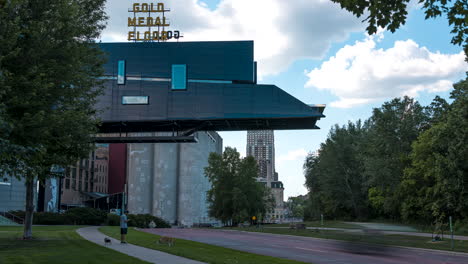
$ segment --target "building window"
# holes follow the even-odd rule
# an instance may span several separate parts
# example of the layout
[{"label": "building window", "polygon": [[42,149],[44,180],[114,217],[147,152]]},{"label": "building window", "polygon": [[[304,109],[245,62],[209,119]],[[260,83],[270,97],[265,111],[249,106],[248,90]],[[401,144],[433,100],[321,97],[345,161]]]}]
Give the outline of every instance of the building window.
[{"label": "building window", "polygon": [[70,189],[70,179],[67,178],[65,181],[65,189]]},{"label": "building window", "polygon": [[185,90],[187,87],[187,78],[186,65],[172,65],[172,89],[175,90]]},{"label": "building window", "polygon": [[119,60],[118,63],[118,69],[117,84],[122,85],[126,84],[125,83],[125,73],[126,75],[125,68],[125,60]]},{"label": "building window", "polygon": [[122,104],[125,105],[148,105],[149,103],[149,96],[122,96]]},{"label": "building window", "polygon": [[3,177],[5,178],[0,178],[0,185],[3,185],[10,186],[11,184],[8,179],[7,177]]}]

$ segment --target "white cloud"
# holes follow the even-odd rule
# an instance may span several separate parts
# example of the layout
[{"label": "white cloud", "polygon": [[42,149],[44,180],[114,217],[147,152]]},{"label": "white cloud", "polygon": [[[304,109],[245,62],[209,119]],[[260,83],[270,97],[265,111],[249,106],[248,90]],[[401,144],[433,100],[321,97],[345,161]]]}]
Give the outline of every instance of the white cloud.
[{"label": "white cloud", "polygon": [[[171,28],[181,30],[184,36],[183,41],[245,40],[255,40],[255,58],[259,64],[258,68],[260,76],[279,73],[284,70],[294,61],[301,58],[322,58],[332,43],[346,40],[351,32],[363,31],[364,25],[350,13],[340,9],[339,5],[335,4],[328,0],[296,0],[292,1],[272,0],[222,0],[214,10],[210,10],[203,2],[195,0],[180,0],[174,1],[162,0],[172,10],[167,16],[171,22]],[[126,41],[128,10],[133,2],[118,0],[108,0],[107,11],[110,17],[108,27],[103,34],[102,41]]]},{"label": "white cloud", "polygon": [[304,160],[307,155],[308,154],[306,150],[302,149],[296,149],[298,150],[293,150],[288,152],[287,154],[281,155],[279,156],[277,160],[278,164],[281,164],[285,162],[286,161],[291,161],[300,160],[301,162],[304,161]]},{"label": "white cloud", "polygon": [[371,36],[362,41],[358,41],[353,45],[347,45],[339,50],[335,55],[318,67],[305,74],[309,77],[306,87],[315,87],[321,90],[327,90],[339,97],[338,101],[332,102],[330,106],[345,108],[368,103],[373,101],[406,95],[416,97],[420,91],[436,92],[446,91],[452,88],[452,83],[462,76],[464,72],[468,70],[468,66],[464,60],[464,53],[452,54],[443,54],[429,51],[426,47],[421,47],[411,39],[404,41],[396,41],[393,46],[387,50],[375,48],[383,35]]}]

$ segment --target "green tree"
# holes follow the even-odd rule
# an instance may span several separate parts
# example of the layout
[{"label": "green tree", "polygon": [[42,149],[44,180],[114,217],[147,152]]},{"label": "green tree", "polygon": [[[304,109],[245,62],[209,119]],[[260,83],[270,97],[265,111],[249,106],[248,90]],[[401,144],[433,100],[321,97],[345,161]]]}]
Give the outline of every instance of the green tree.
[{"label": "green tree", "polygon": [[[400,26],[405,24],[408,13],[407,11],[409,0],[376,1],[370,0],[331,0],[340,4],[341,8],[351,12],[358,17],[365,16],[365,20],[368,24],[367,31],[370,35],[376,33],[378,27],[386,28],[394,33]],[[452,26],[451,33],[455,34],[450,42],[457,45],[463,45],[466,54],[468,54],[468,2],[465,0],[418,0],[419,4],[424,11],[427,19],[446,15],[450,26]]]},{"label": "green tree", "polygon": [[316,216],[320,213],[317,210],[330,217],[349,218],[363,218],[367,216],[367,194],[363,189],[363,164],[361,154],[367,129],[367,125],[363,125],[360,120],[356,124],[350,123],[346,126],[340,127],[337,125],[331,129],[327,140],[321,144],[320,153],[318,157],[308,156],[304,167],[306,179],[306,185],[309,191],[310,202],[308,204],[307,210],[316,212],[307,212],[307,217]]},{"label": "green tree", "polygon": [[300,195],[296,197],[289,197],[287,202],[286,203],[289,213],[288,217],[293,218],[299,218],[303,219],[304,217],[304,208],[308,199],[307,196],[301,195]]},{"label": "green tree", "polygon": [[256,161],[253,157],[240,158],[240,155],[235,148],[226,147],[222,155],[215,153],[211,153],[208,161],[208,165],[205,169],[205,174],[211,183],[212,187],[207,193],[207,199],[210,205],[209,210],[210,216],[220,219],[225,224],[231,221],[235,224],[248,220],[253,216],[259,217],[265,215],[267,210],[271,209],[271,199],[267,188],[261,183],[255,181],[258,176],[258,169]]},{"label": "green tree", "polygon": [[404,170],[410,163],[411,144],[425,128],[428,121],[427,115],[424,108],[417,102],[413,99],[406,97],[402,98],[396,98],[389,102],[385,102],[380,108],[375,108],[369,121],[370,125],[369,133],[366,138],[366,146],[364,156],[364,177],[368,191],[368,195],[369,201],[376,214],[391,218],[399,218],[400,214],[401,197],[398,191],[403,175]]},{"label": "green tree", "polygon": [[1,155],[0,166],[3,173],[26,179],[26,209],[24,239],[32,238],[33,198],[33,189],[34,181],[52,176],[50,170],[52,166],[69,166],[77,160],[88,155],[94,146],[90,143],[99,123],[95,116],[96,112],[94,108],[97,96],[101,91],[101,83],[98,79],[102,74],[103,54],[95,43],[105,25],[106,16],[104,10],[105,0],[10,0],[0,2],[0,66],[1,102],[4,107],[2,120],[8,129],[0,135],[3,144],[14,151]]},{"label": "green tree", "polygon": [[468,80],[456,83],[450,97],[455,101],[447,108],[445,104],[439,105],[440,111],[444,113],[430,129],[421,134],[412,146],[411,165],[405,171],[404,179],[401,187],[405,197],[402,208],[402,214],[405,219],[422,221],[433,220],[439,223],[445,221],[447,216],[453,216],[464,219],[468,219],[468,153],[467,149],[468,141]]}]

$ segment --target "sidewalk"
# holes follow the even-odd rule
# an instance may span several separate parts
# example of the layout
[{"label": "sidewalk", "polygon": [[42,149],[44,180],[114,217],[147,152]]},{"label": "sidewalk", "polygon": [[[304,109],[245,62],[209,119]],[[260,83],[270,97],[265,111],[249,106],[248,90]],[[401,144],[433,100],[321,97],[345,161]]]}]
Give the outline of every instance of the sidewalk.
[{"label": "sidewalk", "polygon": [[120,244],[120,241],[109,237],[112,240],[112,245],[104,245],[104,238],[109,236],[100,233],[97,226],[87,227],[78,229],[77,233],[85,239],[97,244],[120,252],[139,259],[152,263],[164,264],[168,263],[175,264],[205,264],[201,262],[181,257],[173,255],[167,253],[146,248],[130,244]]}]

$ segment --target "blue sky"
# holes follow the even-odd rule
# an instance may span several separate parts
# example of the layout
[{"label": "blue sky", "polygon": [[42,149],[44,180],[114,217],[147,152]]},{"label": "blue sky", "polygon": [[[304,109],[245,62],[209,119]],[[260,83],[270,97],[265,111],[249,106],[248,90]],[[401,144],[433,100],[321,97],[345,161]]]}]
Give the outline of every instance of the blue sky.
[{"label": "blue sky", "polygon": [[[373,36],[367,36],[364,31],[365,25],[337,5],[325,0],[258,0],[254,1],[242,0],[172,0],[164,1],[171,10],[169,16],[172,28],[183,31],[185,41],[245,40],[250,39],[255,41],[255,57],[259,64],[260,83],[274,84],[304,102],[311,104],[326,104],[325,118],[318,122],[319,130],[275,131],[276,151],[276,169],[285,187],[285,198],[307,193],[302,167],[306,153],[317,150],[326,138],[329,130],[335,124],[343,125],[350,121],[368,118],[373,108],[395,97],[406,95],[414,96],[421,104],[426,105],[437,95],[448,99],[452,82],[460,80],[468,69],[461,47],[450,44],[450,29],[445,18],[424,21],[424,14],[416,5],[410,7],[407,23],[394,34],[384,30]],[[103,42],[126,41],[126,11],[133,1],[108,0],[109,25],[102,37]],[[246,132],[223,132],[224,146],[234,146],[245,156]]]}]

